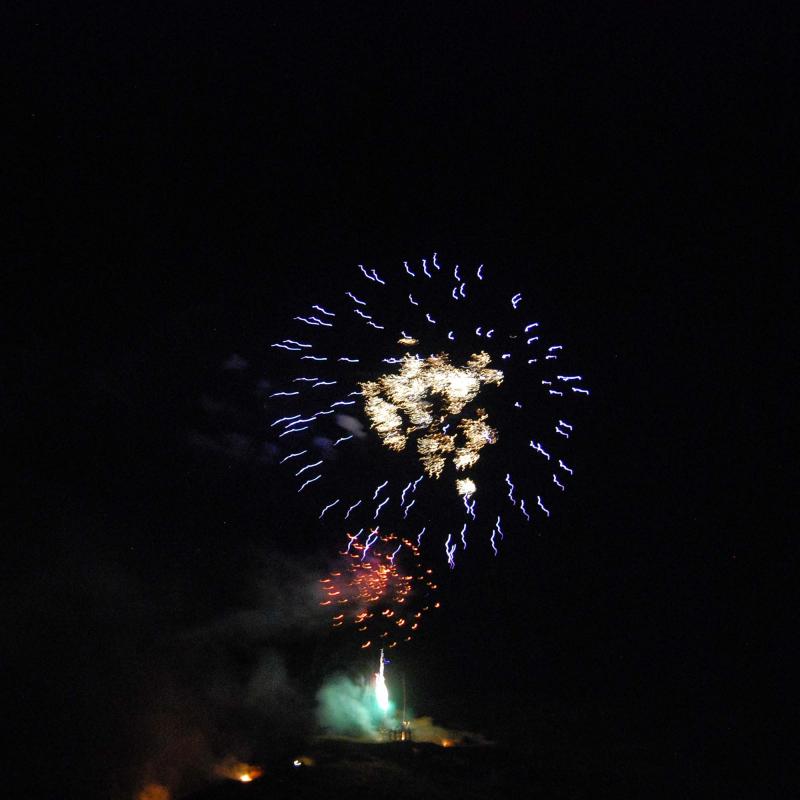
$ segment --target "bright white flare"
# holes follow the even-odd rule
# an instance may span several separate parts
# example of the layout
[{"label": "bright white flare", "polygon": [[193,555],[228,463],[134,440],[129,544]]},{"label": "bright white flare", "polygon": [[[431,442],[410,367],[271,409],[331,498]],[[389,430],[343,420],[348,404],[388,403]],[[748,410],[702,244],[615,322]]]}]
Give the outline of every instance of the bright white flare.
[{"label": "bright white flare", "polygon": [[376,699],[378,706],[382,712],[386,713],[389,708],[389,701],[388,690],[385,683],[384,674],[384,660],[383,649],[381,649],[380,658],[379,672],[375,674],[375,689]]},{"label": "bright white flare", "polygon": [[469,497],[475,493],[476,489],[476,484],[470,478],[456,479],[456,487],[459,494],[466,497]]}]

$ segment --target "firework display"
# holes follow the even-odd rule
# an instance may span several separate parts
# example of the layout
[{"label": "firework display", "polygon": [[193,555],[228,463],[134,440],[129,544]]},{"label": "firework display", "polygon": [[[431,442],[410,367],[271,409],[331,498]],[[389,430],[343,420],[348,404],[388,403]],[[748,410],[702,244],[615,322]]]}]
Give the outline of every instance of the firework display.
[{"label": "firework display", "polygon": [[406,262],[392,271],[359,265],[334,296],[313,302],[292,317],[290,333],[271,347],[286,355],[285,376],[268,398],[269,424],[283,464],[296,480],[296,490],[315,504],[320,524],[351,532],[387,529],[400,530],[421,546],[437,540],[450,567],[476,537],[496,555],[506,531],[517,525],[530,526],[550,516],[553,498],[566,490],[574,470],[568,450],[576,430],[575,409],[589,394],[581,375],[568,366],[564,345],[547,334],[523,293],[505,286],[484,267],[445,266],[436,254],[417,263]]},{"label": "firework display", "polygon": [[330,608],[332,628],[354,626],[358,633],[364,649],[376,644],[389,649],[396,647],[398,643],[410,641],[420,628],[424,614],[440,605],[433,597],[438,586],[433,582],[432,569],[422,567],[419,549],[413,541],[399,537],[395,534],[381,535],[377,528],[364,532],[348,535],[347,547],[339,553],[341,566],[319,581],[325,598],[319,604]]}]

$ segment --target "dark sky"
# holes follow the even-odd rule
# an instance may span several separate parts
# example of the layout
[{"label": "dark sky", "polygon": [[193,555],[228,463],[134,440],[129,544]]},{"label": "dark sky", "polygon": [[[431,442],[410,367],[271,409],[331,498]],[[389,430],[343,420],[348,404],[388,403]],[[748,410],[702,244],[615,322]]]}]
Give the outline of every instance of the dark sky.
[{"label": "dark sky", "polygon": [[[760,703],[750,682],[766,636],[758,623],[761,484],[770,465],[763,441],[778,432],[785,403],[776,398],[769,362],[789,324],[768,312],[791,240],[785,224],[796,197],[792,28],[776,16],[721,3],[680,10],[673,4],[486,7],[357,5],[337,14],[326,4],[129,4],[123,10],[99,3],[28,13],[5,56],[14,79],[9,106],[15,137],[6,158],[18,214],[9,243],[12,360],[3,417],[22,446],[12,486],[23,513],[17,517],[6,628],[20,657],[15,675],[27,712],[22,725],[57,775],[68,767],[81,776],[83,796],[105,792],[92,764],[97,753],[124,773],[141,763],[150,717],[165,704],[213,740],[303,736],[306,707],[297,699],[297,727],[234,709],[224,723],[197,700],[219,683],[242,686],[262,650],[279,654],[299,697],[309,699],[327,667],[326,638],[273,628],[241,645],[181,643],[184,636],[242,608],[257,608],[271,580],[291,602],[282,558],[310,575],[321,547],[287,510],[287,485],[268,464],[191,447],[191,433],[216,425],[250,438],[260,427],[247,386],[228,383],[219,366],[234,352],[256,364],[288,315],[287,297],[334,285],[337,273],[362,261],[385,266],[432,253],[516,271],[578,351],[595,392],[580,453],[583,481],[547,535],[517,548],[501,567],[468,567],[446,586],[446,610],[404,660],[422,713],[502,738],[533,729],[540,739],[577,736],[646,744],[687,779],[721,773],[737,760]],[[203,396],[230,403],[221,419],[209,422]]]}]

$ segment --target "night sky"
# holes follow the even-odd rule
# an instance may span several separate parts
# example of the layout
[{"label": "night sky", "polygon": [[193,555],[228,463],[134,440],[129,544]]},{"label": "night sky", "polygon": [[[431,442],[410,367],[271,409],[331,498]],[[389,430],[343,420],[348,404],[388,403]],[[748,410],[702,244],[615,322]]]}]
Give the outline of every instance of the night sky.
[{"label": "night sky", "polygon": [[[388,267],[437,252],[449,262],[484,263],[517,279],[572,350],[593,392],[577,449],[581,475],[541,536],[508,538],[498,560],[468,559],[443,582],[442,612],[398,658],[418,713],[495,739],[590,759],[625,757],[680,786],[715,791],[733,772],[746,788],[749,743],[759,730],[763,694],[754,679],[768,636],[758,617],[765,590],[757,578],[766,528],[761,491],[773,466],[764,442],[780,434],[787,409],[770,364],[789,322],[769,308],[786,276],[789,211],[795,204],[793,37],[786,20],[722,3],[680,10],[669,4],[486,7],[358,5],[336,14],[324,3],[126,5],[95,4],[28,13],[3,59],[10,66],[13,142],[5,156],[16,213],[6,261],[14,312],[5,332],[11,353],[2,414],[7,431],[20,446],[10,470],[14,522],[7,534],[5,629],[13,689],[25,709],[14,726],[42,766],[35,781],[50,797],[124,796],[145,764],[172,758],[176,765],[246,747],[259,753],[288,747],[312,732],[315,689],[331,670],[367,668],[360,653],[304,622],[302,586],[314,577],[327,550],[284,474],[261,456],[265,418],[253,390],[295,306],[345,288],[339,278],[360,262]],[[234,353],[250,368],[223,369]],[[775,772],[758,780],[779,787],[784,778]]]}]

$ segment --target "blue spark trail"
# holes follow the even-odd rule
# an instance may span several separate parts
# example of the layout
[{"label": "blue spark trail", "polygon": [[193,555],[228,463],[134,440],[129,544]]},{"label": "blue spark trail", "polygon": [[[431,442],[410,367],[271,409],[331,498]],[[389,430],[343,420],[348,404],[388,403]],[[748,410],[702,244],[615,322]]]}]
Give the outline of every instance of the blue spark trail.
[{"label": "blue spark trail", "polygon": [[279,423],[294,420],[299,419],[301,415],[297,414],[292,416],[283,417],[274,421],[269,427],[273,427]]},{"label": "blue spark trail", "polygon": [[511,480],[510,474],[507,474],[505,480],[506,484],[510,487],[509,490],[508,497],[512,504],[512,505],[516,505],[516,501],[513,494],[515,488]]},{"label": "blue spark trail", "polygon": [[454,558],[454,554],[456,546],[454,542],[451,548],[450,542],[453,535],[449,533],[445,545],[445,550],[450,568],[454,569],[455,565]]},{"label": "blue spark trail", "polygon": [[345,294],[351,298],[354,302],[362,306],[366,306],[367,304],[366,302],[361,300],[355,296],[355,295],[348,291]]},{"label": "blue spark trail", "polygon": [[540,508],[544,511],[548,518],[550,517],[550,513],[549,511],[543,504],[540,496],[537,496],[537,503]]},{"label": "blue spark trail", "polygon": [[349,507],[344,517],[344,519],[348,519],[351,512],[360,505],[361,505],[362,501],[363,500],[358,500],[357,502]]},{"label": "blue spark trail", "polygon": [[316,418],[316,414],[310,417],[306,418],[299,418],[292,421],[288,423],[285,427],[285,429],[293,428],[296,425],[311,422]]},{"label": "blue spark trail", "polygon": [[283,463],[289,459],[303,455],[308,452],[307,448],[306,450],[299,451],[294,453],[290,453],[290,454],[281,459],[279,463]]},{"label": "blue spark trail", "polygon": [[309,426],[305,426],[298,428],[292,428],[287,430],[280,434],[278,438],[281,438],[289,434],[294,433],[300,432],[304,430],[308,430]]},{"label": "blue spark trail", "polygon": [[323,463],[323,460],[319,460],[319,461],[309,464],[303,467],[297,472],[295,474],[295,478],[301,474],[305,471],[316,466],[318,466]]},{"label": "blue spark trail", "polygon": [[390,497],[388,495],[377,507],[375,512],[374,519],[377,519],[379,513],[384,505],[389,502]]},{"label": "blue spark trail", "polygon": [[472,519],[475,520],[475,512],[474,510],[476,501],[474,500],[470,503],[469,499],[470,495],[463,495],[463,502],[467,513],[471,515]]},{"label": "blue spark trail", "polygon": [[293,317],[293,319],[315,327],[323,326],[326,327],[333,327],[332,324],[324,321],[315,316],[313,316],[308,318],[300,316]]},{"label": "blue spark trail", "polygon": [[324,507],[321,512],[319,516],[320,520],[326,512],[331,508],[337,505],[340,501],[340,499],[336,499],[336,500],[329,504]]},{"label": "blue spark trail", "polygon": [[306,486],[318,480],[323,476],[320,474],[315,477],[304,482],[298,490],[298,493],[303,490]]},{"label": "blue spark trail", "polygon": [[362,562],[364,560],[370,547],[371,547],[378,538],[378,534],[379,528],[374,528],[367,537],[361,559]]},{"label": "blue spark trail", "polygon": [[541,444],[535,443],[532,439],[529,446],[535,450],[535,451],[545,456],[550,461],[550,454],[546,451],[544,449]]},{"label": "blue spark trail", "polygon": [[495,535],[499,532],[501,539],[505,537],[504,536],[501,526],[501,520],[500,516],[498,516],[490,538],[491,545],[495,556],[497,556],[498,552],[495,540]]}]

